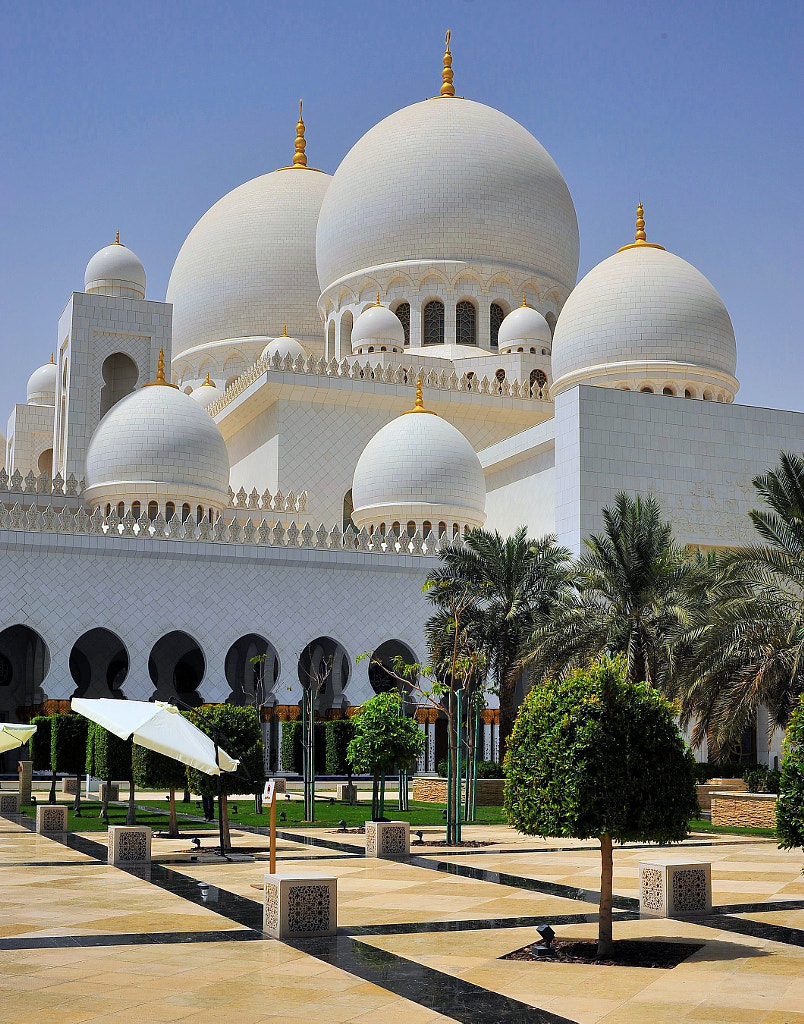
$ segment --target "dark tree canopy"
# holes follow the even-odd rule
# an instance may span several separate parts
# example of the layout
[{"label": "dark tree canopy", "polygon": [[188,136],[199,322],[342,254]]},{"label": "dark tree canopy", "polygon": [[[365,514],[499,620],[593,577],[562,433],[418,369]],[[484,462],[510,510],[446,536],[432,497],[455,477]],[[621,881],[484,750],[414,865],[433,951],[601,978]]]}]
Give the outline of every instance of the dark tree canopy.
[{"label": "dark tree canopy", "polygon": [[776,805],[777,825],[777,834],[782,848],[804,848],[804,697],[790,718],[785,738],[781,772],[780,795]]},{"label": "dark tree canopy", "polygon": [[[187,714],[188,719],[206,734],[212,736],[214,727],[221,729],[220,744],[229,755],[242,761],[235,773],[223,772],[221,776],[222,793],[227,794],[261,793],[263,789],[265,779],[262,734],[255,707],[224,705],[209,705]],[[208,775],[190,767],[188,771],[189,786],[193,792],[213,796],[217,794],[218,788],[217,776]]]},{"label": "dark tree canopy", "polygon": [[76,714],[71,713],[51,716],[51,767],[53,771],[79,776],[85,772],[88,724],[87,719]]},{"label": "dark tree canopy", "polygon": [[145,789],[155,789],[178,790],[183,789],[187,784],[187,769],[185,765],[173,758],[135,744],[133,750],[133,761],[134,781],[137,787]]},{"label": "dark tree canopy", "polygon": [[695,762],[675,723],[671,704],[648,685],[626,683],[624,658],[601,660],[560,680],[549,679],[526,696],[514,726],[506,759],[505,807],[510,823],[522,833],[554,837],[597,838],[606,834],[616,841],[681,841],[688,833],[688,822],[697,812]]},{"label": "dark tree canopy", "polygon": [[38,716],[31,719],[31,724],[36,725],[37,730],[29,741],[29,748],[33,771],[51,771],[51,734],[52,716]]}]

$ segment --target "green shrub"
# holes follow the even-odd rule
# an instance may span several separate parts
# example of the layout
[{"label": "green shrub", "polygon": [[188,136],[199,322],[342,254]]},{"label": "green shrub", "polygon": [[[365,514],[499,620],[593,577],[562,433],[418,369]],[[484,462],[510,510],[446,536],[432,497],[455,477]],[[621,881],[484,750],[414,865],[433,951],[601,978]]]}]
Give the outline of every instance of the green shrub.
[{"label": "green shrub", "polygon": [[334,720],[325,722],[325,772],[332,775],[352,774],[352,767],[347,758],[348,745],[354,737],[354,725],[350,719],[344,720]]},{"label": "green shrub", "polygon": [[175,759],[135,744],[133,750],[133,768],[135,785],[140,788],[149,789],[182,790],[187,786],[187,769],[185,765]]},{"label": "green shrub", "polygon": [[504,777],[504,772],[503,765],[494,761],[479,761],[477,767],[477,779],[500,779]]},{"label": "green shrub", "polygon": [[771,769],[765,766],[759,766],[744,773],[743,778],[750,793],[779,793],[781,776],[778,770]]},{"label": "green shrub", "polygon": [[802,696],[797,707],[792,714],[786,731],[781,769],[780,795],[776,805],[777,831],[780,847],[787,849],[804,846],[804,696]]},{"label": "green shrub", "polygon": [[[198,710],[187,712],[186,717],[202,731],[211,736],[215,725],[222,730],[221,745],[231,757],[239,759],[241,764],[235,773],[221,772],[222,793],[227,794],[262,793],[265,779],[262,733],[256,709],[248,706],[221,705],[206,705]],[[188,767],[187,776],[191,792],[212,796],[217,795],[219,778]]]},{"label": "green shrub", "polygon": [[[293,722],[282,722],[282,737],[280,749],[280,763],[284,771],[301,775],[303,770],[302,749],[302,722],[298,720]],[[328,723],[316,721],[315,726],[315,774],[324,774],[327,770],[327,739],[325,727]]]},{"label": "green shrub", "polygon": [[51,734],[52,716],[38,716],[31,719],[31,724],[37,726],[37,731],[31,738],[29,742],[29,748],[33,771],[52,771],[51,760]]},{"label": "green shrub", "polygon": [[69,713],[51,716],[51,767],[53,771],[69,775],[81,776],[85,772],[88,725],[87,719],[77,714]]},{"label": "green shrub", "polygon": [[86,748],[85,770],[88,775],[108,781],[117,780],[126,780],[130,778],[132,759],[132,740],[123,740],[96,723],[88,721]]}]

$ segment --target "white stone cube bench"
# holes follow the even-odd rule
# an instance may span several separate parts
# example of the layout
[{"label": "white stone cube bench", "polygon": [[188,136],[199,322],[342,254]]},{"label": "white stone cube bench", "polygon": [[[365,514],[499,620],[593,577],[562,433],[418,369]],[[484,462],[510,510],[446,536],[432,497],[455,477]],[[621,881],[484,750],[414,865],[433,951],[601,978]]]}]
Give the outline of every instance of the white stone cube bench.
[{"label": "white stone cube bench", "polygon": [[344,802],[350,804],[354,804],[357,799],[357,788],[354,784],[344,783],[336,783],[336,799],[340,802]]},{"label": "white stone cube bench", "polygon": [[112,801],[115,802],[119,800],[119,786],[113,783],[109,784],[102,782],[99,787],[99,800],[103,803],[108,788],[108,801]]},{"label": "white stone cube bench", "polygon": [[264,877],[263,919],[263,932],[279,939],[335,935],[337,928],[337,878],[332,876],[289,876],[267,873]]},{"label": "white stone cube bench", "polygon": [[654,860],[639,863],[639,891],[640,911],[642,915],[673,918],[710,913],[712,908],[711,866],[709,862],[681,863],[677,861]]},{"label": "white stone cube bench", "polygon": [[20,793],[17,791],[0,791],[0,815],[19,814],[20,810]]},{"label": "white stone cube bench", "polygon": [[408,821],[365,821],[365,857],[380,858],[394,858],[408,856],[410,851],[410,827]]},{"label": "white stone cube bench", "polygon": [[108,848],[107,863],[115,865],[120,864],[146,864],[151,862],[151,851],[152,829],[144,826],[110,826],[108,830]]},{"label": "white stone cube bench", "polygon": [[75,796],[79,788],[79,780],[74,776],[63,777],[61,784],[61,791],[63,795],[71,795]]},{"label": "white stone cube bench", "polygon": [[36,822],[35,831],[39,834],[49,834],[66,833],[68,829],[68,807],[63,804],[37,804],[36,811]]}]

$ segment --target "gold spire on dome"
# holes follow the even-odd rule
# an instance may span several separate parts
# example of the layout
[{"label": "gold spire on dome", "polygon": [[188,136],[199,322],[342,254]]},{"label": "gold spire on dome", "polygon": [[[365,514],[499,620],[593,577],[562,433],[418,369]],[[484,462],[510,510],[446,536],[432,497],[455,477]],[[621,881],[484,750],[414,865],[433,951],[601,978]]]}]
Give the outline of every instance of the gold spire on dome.
[{"label": "gold spire on dome", "polygon": [[635,241],[619,248],[617,252],[639,247],[650,247],[664,250],[664,247],[656,243],[651,243],[646,241],[644,210],[640,199],[638,203],[636,218],[636,224]]},{"label": "gold spire on dome", "polygon": [[417,377],[416,390],[416,396],[414,408],[402,414],[421,413],[425,413],[433,415],[437,415],[434,411],[425,409],[423,402],[423,393],[421,376]]},{"label": "gold spire on dome", "polygon": [[526,295],[527,294],[523,293],[522,300],[522,307],[526,307],[528,306],[527,302]]},{"label": "gold spire on dome", "polygon": [[119,232],[117,229],[116,234],[115,242],[114,244],[120,245]]},{"label": "gold spire on dome", "polygon": [[376,301],[376,306],[380,306],[381,304],[380,298],[380,294],[381,293],[377,292]]},{"label": "gold spire on dome", "polygon": [[296,126],[295,151],[292,162],[292,167],[307,167],[307,159],[305,151],[306,146],[305,135],[305,126],[302,115],[302,101],[300,98],[299,109],[299,119]]},{"label": "gold spire on dome", "polygon": [[54,357],[54,353],[52,352],[51,351],[50,360],[50,364],[56,365],[55,364]]},{"label": "gold spire on dome", "polygon": [[288,337],[287,330],[287,324],[285,323],[283,327],[283,333],[282,337]]},{"label": "gold spire on dome", "polygon": [[166,386],[178,390],[178,385],[172,383],[166,380],[165,371],[165,363],[164,350],[160,349],[156,379],[143,385],[143,387],[158,386]]},{"label": "gold spire on dome", "polygon": [[208,370],[206,374],[206,379],[203,385],[206,386],[216,388],[215,383],[210,380],[210,374]]},{"label": "gold spire on dome", "polygon": [[455,97],[455,91],[453,82],[452,57],[450,47],[451,30],[447,30],[445,40],[445,50],[443,58],[442,85],[440,91],[441,97]]}]

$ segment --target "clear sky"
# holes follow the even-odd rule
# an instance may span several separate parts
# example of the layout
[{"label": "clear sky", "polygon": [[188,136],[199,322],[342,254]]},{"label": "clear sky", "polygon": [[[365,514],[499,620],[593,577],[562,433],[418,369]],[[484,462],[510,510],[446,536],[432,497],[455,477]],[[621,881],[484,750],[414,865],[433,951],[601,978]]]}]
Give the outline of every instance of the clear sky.
[{"label": "clear sky", "polygon": [[92,254],[119,233],[147,267],[149,298],[163,299],[173,260],[194,222],[221,196],[245,180],[290,162],[300,95],[305,99],[309,163],[332,173],[355,140],[388,113],[439,91],[444,30],[450,27],[457,93],[497,107],[521,122],[545,145],[563,172],[576,205],[581,235],[581,275],[632,237],[635,204],[642,195],[649,237],[693,263],[715,284],[730,312],[738,335],[740,402],[804,410],[802,204],[804,3],[798,2],[566,2],[558,4],[472,0],[381,2],[180,2],[120,4],[0,1],[0,190],[0,425],[14,402],[24,402],[26,376],[55,349],[57,318]]}]

